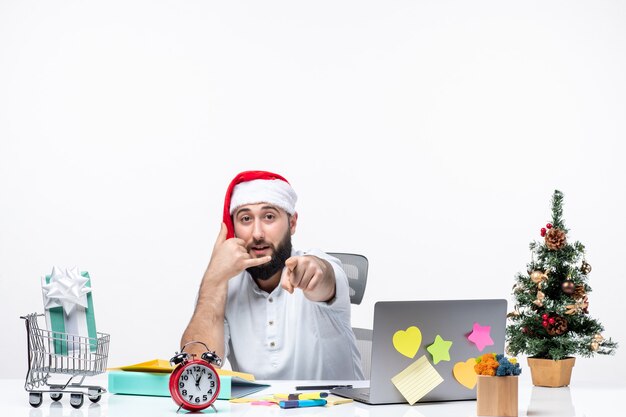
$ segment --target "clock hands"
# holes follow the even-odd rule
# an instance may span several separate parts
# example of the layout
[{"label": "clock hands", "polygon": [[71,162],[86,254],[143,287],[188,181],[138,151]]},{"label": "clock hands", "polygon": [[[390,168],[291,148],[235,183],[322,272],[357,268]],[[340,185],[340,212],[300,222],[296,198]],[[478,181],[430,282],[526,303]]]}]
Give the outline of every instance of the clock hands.
[{"label": "clock hands", "polygon": [[[170,376],[169,389],[172,398],[178,407],[177,413],[182,409],[189,411],[199,411],[204,409],[210,407],[217,411],[213,403],[218,396],[218,391],[220,382],[220,378],[212,364],[221,365],[221,359],[202,342],[195,341],[191,341],[182,346],[181,353],[177,353],[170,361],[174,368]],[[192,343],[197,343],[203,345],[207,351],[201,357],[201,359],[194,359],[195,355],[184,352],[185,348]],[[191,387],[192,383],[196,385],[197,390],[194,393]],[[202,377],[206,374],[206,378]]]}]

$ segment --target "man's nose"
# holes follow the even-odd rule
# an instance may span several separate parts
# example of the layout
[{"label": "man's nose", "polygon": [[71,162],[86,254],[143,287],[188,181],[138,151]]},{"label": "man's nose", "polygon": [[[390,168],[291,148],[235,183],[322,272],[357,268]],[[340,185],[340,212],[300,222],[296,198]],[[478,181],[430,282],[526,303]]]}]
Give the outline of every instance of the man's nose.
[{"label": "man's nose", "polygon": [[258,241],[258,240],[262,240],[264,239],[264,235],[263,226],[261,221],[255,221],[254,224],[253,234],[253,238]]}]

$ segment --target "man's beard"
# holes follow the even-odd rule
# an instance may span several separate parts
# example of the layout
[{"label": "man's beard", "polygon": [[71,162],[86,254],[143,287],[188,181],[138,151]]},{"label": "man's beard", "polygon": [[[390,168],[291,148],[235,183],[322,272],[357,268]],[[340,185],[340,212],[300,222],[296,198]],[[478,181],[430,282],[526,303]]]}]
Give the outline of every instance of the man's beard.
[{"label": "man's beard", "polygon": [[[288,231],[283,239],[274,250],[270,261],[264,264],[246,269],[251,275],[253,279],[261,281],[266,281],[279,271],[284,268],[285,262],[291,255],[292,247],[290,230],[286,230]],[[253,242],[254,245],[259,245],[267,242],[262,240]]]}]

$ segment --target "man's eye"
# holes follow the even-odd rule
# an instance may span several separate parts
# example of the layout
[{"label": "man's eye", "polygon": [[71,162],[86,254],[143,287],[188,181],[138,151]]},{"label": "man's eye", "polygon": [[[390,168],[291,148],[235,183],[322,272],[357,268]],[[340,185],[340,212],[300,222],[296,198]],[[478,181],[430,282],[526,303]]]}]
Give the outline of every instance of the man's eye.
[{"label": "man's eye", "polygon": [[241,222],[249,222],[250,220],[250,216],[242,216],[240,219]]},{"label": "man's eye", "polygon": [[271,220],[273,220],[275,218],[274,214],[269,213],[265,215],[266,219]]}]

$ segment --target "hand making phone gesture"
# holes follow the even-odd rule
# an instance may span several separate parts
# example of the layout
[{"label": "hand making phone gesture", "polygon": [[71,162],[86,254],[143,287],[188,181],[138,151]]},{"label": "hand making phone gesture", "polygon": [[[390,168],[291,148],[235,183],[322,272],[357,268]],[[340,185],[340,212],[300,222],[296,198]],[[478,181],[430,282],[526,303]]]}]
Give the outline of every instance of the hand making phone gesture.
[{"label": "hand making phone gesture", "polygon": [[226,240],[227,230],[226,225],[222,222],[221,228],[214,246],[210,262],[207,271],[207,276],[219,282],[226,282],[231,278],[239,274],[244,270],[248,268],[264,264],[272,260],[270,255],[257,258],[252,257],[247,251],[244,240],[234,237]]}]

